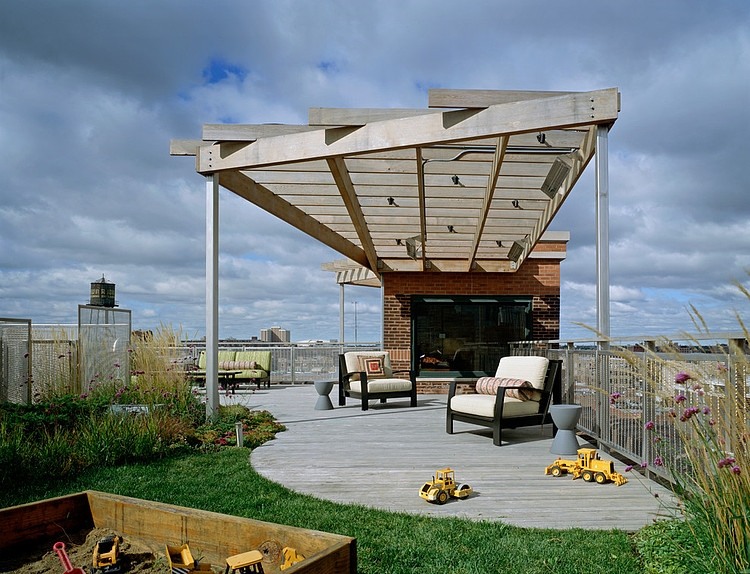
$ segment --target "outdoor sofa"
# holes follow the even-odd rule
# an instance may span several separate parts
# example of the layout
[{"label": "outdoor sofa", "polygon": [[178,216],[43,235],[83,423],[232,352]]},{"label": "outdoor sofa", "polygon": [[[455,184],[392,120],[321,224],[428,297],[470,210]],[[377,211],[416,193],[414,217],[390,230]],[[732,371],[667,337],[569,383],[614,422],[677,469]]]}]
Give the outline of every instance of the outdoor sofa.
[{"label": "outdoor sofa", "polygon": [[[256,384],[259,390],[263,384],[270,388],[271,356],[271,351],[253,350],[236,351],[232,350],[219,350],[218,355],[218,374],[220,379],[231,385],[236,386],[244,382],[250,382]],[[204,378],[206,362],[205,351],[201,351],[198,362],[198,370],[190,374],[202,374]],[[232,376],[227,374],[234,371],[238,372]]]}]

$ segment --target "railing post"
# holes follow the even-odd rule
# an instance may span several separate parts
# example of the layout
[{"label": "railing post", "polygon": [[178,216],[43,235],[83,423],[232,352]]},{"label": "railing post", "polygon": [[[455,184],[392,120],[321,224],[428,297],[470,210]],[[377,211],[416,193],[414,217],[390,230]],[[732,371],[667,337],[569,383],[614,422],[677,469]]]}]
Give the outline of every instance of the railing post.
[{"label": "railing post", "polygon": [[576,402],[575,389],[575,346],[573,342],[567,342],[566,347],[566,386],[564,398],[564,402],[568,404],[573,404]]},{"label": "railing post", "polygon": [[725,400],[727,411],[726,415],[729,422],[727,426],[731,433],[731,437],[726,437],[729,451],[734,451],[743,447],[742,438],[739,434],[740,430],[747,427],[747,381],[746,362],[738,359],[740,354],[745,354],[746,348],[746,339],[739,338],[737,339],[729,339],[728,346],[729,358],[728,363],[729,373],[728,387],[725,391]]},{"label": "railing post", "polygon": [[[643,371],[642,375],[643,411],[644,415],[641,427],[642,446],[641,450],[642,462],[649,462],[654,460],[654,446],[649,434],[645,427],[645,422],[656,420],[656,393],[655,389],[649,389],[649,381],[655,384],[655,362],[651,357],[656,351],[656,344],[655,340],[645,340],[643,344],[644,348],[642,366]],[[650,463],[645,472],[647,478],[651,478],[652,474]]]},{"label": "railing post", "polygon": [[292,344],[290,348],[290,358],[291,380],[291,384],[296,384],[296,345]]}]

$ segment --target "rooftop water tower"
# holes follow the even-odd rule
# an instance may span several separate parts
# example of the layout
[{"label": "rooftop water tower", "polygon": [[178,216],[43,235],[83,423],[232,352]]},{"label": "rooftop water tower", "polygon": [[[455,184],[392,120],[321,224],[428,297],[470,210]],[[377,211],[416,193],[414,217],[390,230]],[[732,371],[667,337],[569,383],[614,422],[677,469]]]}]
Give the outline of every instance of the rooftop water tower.
[{"label": "rooftop water tower", "polygon": [[90,284],[91,288],[90,295],[90,306],[107,307],[112,308],[117,306],[115,302],[115,283],[107,282],[103,274],[101,279]]}]

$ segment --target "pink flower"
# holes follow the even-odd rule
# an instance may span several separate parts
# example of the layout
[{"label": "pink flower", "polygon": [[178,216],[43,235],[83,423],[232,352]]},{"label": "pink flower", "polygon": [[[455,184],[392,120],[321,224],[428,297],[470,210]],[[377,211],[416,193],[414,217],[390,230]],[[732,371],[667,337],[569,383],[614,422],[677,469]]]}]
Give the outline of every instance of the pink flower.
[{"label": "pink flower", "polygon": [[708,406],[704,406],[702,410],[703,414],[705,415],[709,415],[711,411],[709,407]]},{"label": "pink flower", "polygon": [[622,394],[618,392],[614,392],[610,394],[610,404],[614,404],[617,399],[621,398]]},{"label": "pink flower", "polygon": [[687,381],[692,379],[691,375],[686,372],[682,371],[679,371],[675,376],[675,382],[680,383],[686,383]]},{"label": "pink flower", "polygon": [[655,423],[652,421],[648,421],[645,425],[645,429],[651,431],[655,429]]},{"label": "pink flower", "polygon": [[631,465],[627,465],[624,469],[625,472],[629,472],[633,470],[633,466]]},{"label": "pink flower", "polygon": [[686,396],[682,394],[678,394],[674,399],[676,403],[683,403],[687,398]]},{"label": "pink flower", "polygon": [[663,466],[663,460],[660,456],[656,456],[653,461],[654,465],[658,467]]},{"label": "pink flower", "polygon": [[736,465],[734,465],[731,470],[733,474],[739,475],[741,471],[740,467]]}]

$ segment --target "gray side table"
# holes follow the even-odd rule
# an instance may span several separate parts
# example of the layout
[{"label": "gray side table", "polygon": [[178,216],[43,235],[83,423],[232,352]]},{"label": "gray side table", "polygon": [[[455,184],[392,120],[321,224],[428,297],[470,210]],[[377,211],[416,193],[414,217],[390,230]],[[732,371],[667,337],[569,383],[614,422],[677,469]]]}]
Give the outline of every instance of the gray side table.
[{"label": "gray side table", "polygon": [[580,448],[576,434],[576,427],[582,411],[582,405],[564,404],[550,406],[549,411],[554,423],[558,430],[555,436],[551,447],[550,452],[554,454],[576,456],[578,448]]},{"label": "gray side table", "polygon": [[319,396],[315,405],[315,410],[331,410],[334,408],[329,395],[336,381],[315,381],[314,386],[316,391]]}]

